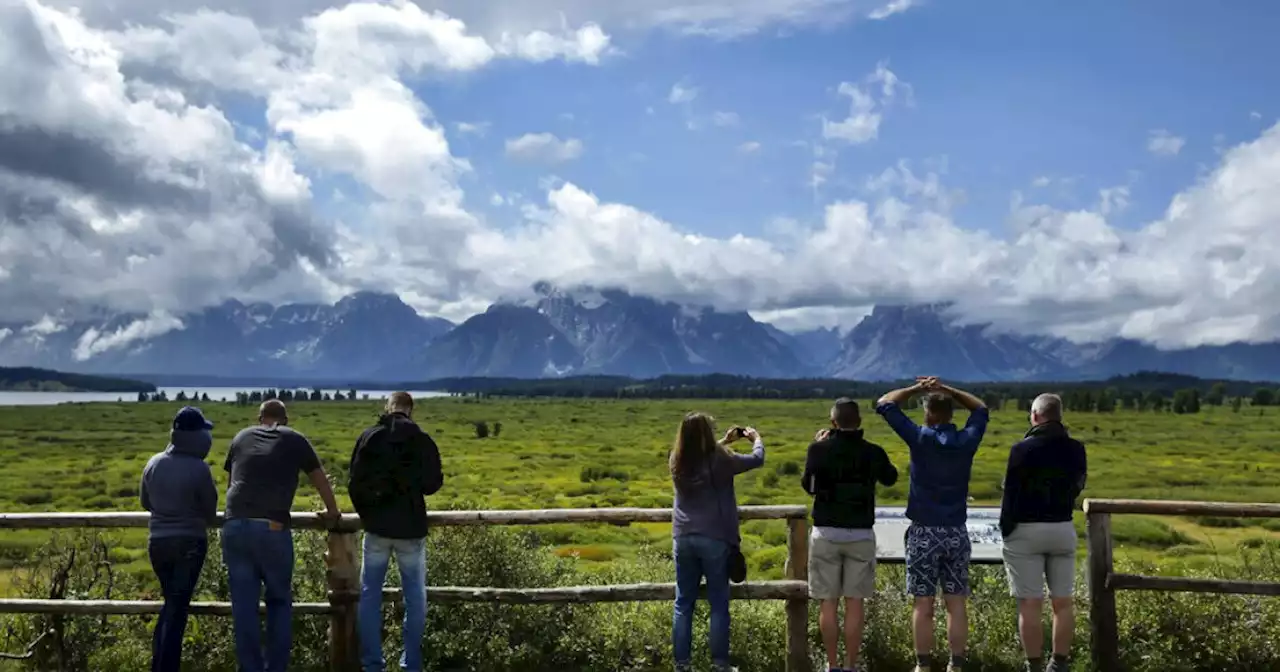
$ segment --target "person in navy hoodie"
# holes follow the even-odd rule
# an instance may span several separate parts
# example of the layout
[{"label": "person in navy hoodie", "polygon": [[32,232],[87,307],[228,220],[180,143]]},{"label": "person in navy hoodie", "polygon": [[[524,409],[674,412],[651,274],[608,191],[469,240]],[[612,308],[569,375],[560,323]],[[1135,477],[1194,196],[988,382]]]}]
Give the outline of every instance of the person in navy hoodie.
[{"label": "person in navy hoodie", "polygon": [[168,448],[150,458],[143,471],[140,489],[141,505],[150,513],[148,551],[150,561],[162,588],[164,604],[154,627],[151,672],[177,672],[180,668],[182,644],[190,604],[207,552],[207,528],[216,521],[218,495],[210,468],[204,461],[211,449],[213,424],[207,420],[199,408],[183,407],[174,418]]}]

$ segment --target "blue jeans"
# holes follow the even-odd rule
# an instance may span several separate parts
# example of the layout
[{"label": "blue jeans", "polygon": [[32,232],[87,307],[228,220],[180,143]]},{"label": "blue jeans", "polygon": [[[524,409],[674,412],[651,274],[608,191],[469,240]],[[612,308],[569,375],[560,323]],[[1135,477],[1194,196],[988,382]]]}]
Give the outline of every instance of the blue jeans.
[{"label": "blue jeans", "polygon": [[207,539],[203,537],[166,537],[148,540],[148,552],[151,564],[161,586],[164,603],[153,632],[152,660],[151,667],[152,672],[178,672],[180,668],[183,639],[191,600],[207,554]]},{"label": "blue jeans", "polygon": [[730,603],[728,570],[730,547],[726,542],[698,535],[686,535],[674,539],[676,582],[672,639],[675,663],[682,666],[691,662],[692,636],[692,618],[701,580],[705,575],[707,587],[707,598],[710,608],[710,647],[713,664],[729,665]]},{"label": "blue jeans", "polygon": [[404,606],[403,637],[404,651],[400,661],[401,670],[420,672],[422,668],[421,645],[425,630],[426,608],[426,554],[425,539],[393,539],[366,533],[363,540],[363,554],[361,574],[361,592],[358,609],[358,630],[360,645],[360,661],[364,672],[382,672],[384,663],[382,648],[382,591],[390,560],[394,554],[401,578]]},{"label": "blue jeans", "polygon": [[[259,519],[232,519],[225,522],[222,534],[223,561],[227,568],[231,600],[236,654],[240,672],[283,672],[288,666],[291,644],[292,595],[291,586],[294,563],[294,550],[290,528]],[[259,597],[265,587],[266,647],[264,656],[259,615]]]}]

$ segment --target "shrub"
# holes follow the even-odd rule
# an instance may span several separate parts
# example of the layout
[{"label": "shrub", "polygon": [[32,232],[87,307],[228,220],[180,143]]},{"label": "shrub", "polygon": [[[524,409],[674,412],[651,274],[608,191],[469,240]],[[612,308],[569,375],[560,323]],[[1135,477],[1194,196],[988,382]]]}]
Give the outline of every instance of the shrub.
[{"label": "shrub", "polygon": [[611,479],[622,481],[626,481],[631,477],[626,471],[604,467],[588,466],[581,469],[580,476],[581,482],[588,483],[600,480]]},{"label": "shrub", "polygon": [[487,422],[483,421],[476,421],[472,423],[474,428],[476,439],[484,439],[489,436],[490,432]]}]

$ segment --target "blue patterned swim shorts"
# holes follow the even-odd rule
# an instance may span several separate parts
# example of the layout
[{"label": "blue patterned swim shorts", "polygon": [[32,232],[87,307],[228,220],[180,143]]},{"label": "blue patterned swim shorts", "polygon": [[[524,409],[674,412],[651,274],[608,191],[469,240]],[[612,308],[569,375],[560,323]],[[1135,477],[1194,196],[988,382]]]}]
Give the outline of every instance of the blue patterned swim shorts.
[{"label": "blue patterned swim shorts", "polygon": [[913,524],[908,527],[904,541],[906,566],[907,590],[910,595],[920,597],[936,596],[940,588],[944,595],[969,595],[969,569],[972,547],[966,527],[929,527]]}]

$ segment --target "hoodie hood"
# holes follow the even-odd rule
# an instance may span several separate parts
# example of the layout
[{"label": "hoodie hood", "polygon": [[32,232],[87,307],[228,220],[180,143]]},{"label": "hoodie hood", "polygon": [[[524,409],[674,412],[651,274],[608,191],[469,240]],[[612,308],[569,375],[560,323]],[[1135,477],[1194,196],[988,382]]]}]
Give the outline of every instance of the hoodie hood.
[{"label": "hoodie hood", "polygon": [[389,432],[388,437],[391,441],[404,441],[419,433],[421,430],[409,417],[402,413],[391,413],[389,414],[383,414],[379,419],[379,424],[387,428]]},{"label": "hoodie hood", "polygon": [[203,460],[208,456],[212,445],[212,435],[210,430],[203,429],[195,430],[171,430],[171,444],[166,450],[169,454],[191,456]]}]

